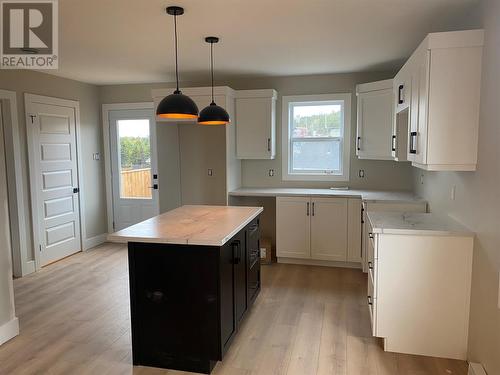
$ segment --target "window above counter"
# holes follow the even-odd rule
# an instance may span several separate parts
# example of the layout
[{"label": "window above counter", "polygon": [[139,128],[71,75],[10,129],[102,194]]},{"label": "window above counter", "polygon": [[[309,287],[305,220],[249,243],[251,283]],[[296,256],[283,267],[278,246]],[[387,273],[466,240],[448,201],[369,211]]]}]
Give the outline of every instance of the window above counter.
[{"label": "window above counter", "polygon": [[284,96],[282,100],[282,146],[283,180],[314,181],[349,181],[349,176],[351,93],[345,94],[308,95],[294,96]]}]

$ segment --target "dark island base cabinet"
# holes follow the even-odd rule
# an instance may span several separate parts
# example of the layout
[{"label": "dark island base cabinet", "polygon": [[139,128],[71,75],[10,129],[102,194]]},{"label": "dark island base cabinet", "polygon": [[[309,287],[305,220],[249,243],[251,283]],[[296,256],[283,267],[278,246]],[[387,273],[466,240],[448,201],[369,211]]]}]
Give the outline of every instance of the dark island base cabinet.
[{"label": "dark island base cabinet", "polygon": [[131,309],[133,364],[204,373],[210,373],[218,360],[222,360],[230,345],[238,329],[240,323],[260,291],[259,230],[259,218],[256,218],[222,247],[159,244],[145,243],[128,243]]}]

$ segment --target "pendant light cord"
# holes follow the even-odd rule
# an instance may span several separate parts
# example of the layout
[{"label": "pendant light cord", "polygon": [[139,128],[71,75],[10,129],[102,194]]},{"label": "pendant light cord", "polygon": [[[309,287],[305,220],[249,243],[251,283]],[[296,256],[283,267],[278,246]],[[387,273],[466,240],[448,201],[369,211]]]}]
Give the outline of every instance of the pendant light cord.
[{"label": "pendant light cord", "polygon": [[177,31],[177,21],[176,23],[177,14],[174,14],[174,21],[175,47],[175,56],[176,76],[176,92],[174,93],[180,93],[179,86],[179,81],[178,62],[178,50]]},{"label": "pendant light cord", "polygon": [[212,83],[211,87],[212,99],[212,103],[216,103],[214,101],[214,70],[213,65],[214,67],[213,49],[213,42],[210,43],[211,49],[211,79]]}]

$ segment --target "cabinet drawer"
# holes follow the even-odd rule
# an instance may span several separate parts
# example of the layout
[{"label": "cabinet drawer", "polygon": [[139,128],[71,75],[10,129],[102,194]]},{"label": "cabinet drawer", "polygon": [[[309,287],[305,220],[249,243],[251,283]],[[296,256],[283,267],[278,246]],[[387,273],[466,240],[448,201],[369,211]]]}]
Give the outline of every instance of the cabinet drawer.
[{"label": "cabinet drawer", "polygon": [[376,325],[377,319],[376,321],[377,308],[376,303],[377,299],[374,297],[374,293],[375,289],[373,283],[372,284],[372,279],[369,274],[368,281],[368,291],[367,302],[370,314],[371,323],[372,331],[372,335],[375,336],[377,335]]}]

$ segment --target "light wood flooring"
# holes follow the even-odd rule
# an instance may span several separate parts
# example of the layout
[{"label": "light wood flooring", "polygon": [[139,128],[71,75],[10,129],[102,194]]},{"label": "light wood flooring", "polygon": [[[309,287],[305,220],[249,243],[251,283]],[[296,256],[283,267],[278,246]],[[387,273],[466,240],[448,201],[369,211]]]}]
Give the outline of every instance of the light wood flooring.
[{"label": "light wood flooring", "polygon": [[[218,363],[213,373],[219,375],[262,375],[273,374],[304,375],[325,374],[400,375],[448,374],[463,375],[467,373],[465,362],[383,352],[379,339],[371,338],[369,316],[366,304],[366,276],[359,270],[278,264],[263,267],[263,288],[224,360]],[[44,268],[40,272],[15,281],[16,311],[21,323],[21,335],[0,347],[0,374],[188,374],[182,372],[142,367],[132,367],[131,362],[130,320],[126,247],[121,245],[106,244],[91,251],[80,253]]]}]

